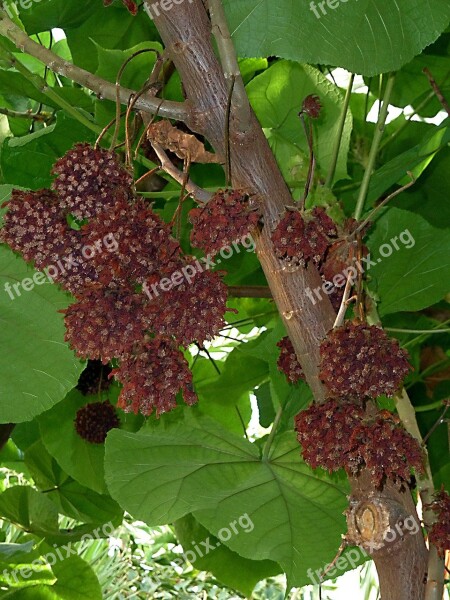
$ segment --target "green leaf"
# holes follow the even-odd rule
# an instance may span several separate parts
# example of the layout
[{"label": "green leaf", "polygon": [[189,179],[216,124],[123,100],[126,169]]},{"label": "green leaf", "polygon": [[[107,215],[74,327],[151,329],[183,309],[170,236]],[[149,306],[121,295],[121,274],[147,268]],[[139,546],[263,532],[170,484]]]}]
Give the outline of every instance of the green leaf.
[{"label": "green leaf", "polygon": [[[311,94],[318,94],[324,107],[319,120],[313,120],[316,158],[322,172],[326,174],[332,162],[333,142],[337,136],[344,97],[340,90],[330,83],[320,71],[308,65],[303,65],[281,60],[252,80],[247,88],[250,101],[263,128],[286,180],[291,182],[299,165],[294,161],[308,156],[308,147],[304,131],[298,115],[304,98]],[[343,179],[347,174],[346,164],[353,117],[348,113],[345,123],[335,179]]]},{"label": "green leaf", "polygon": [[[56,312],[68,306],[68,296],[54,285],[47,283],[35,285],[33,278],[36,272],[21,259],[4,246],[0,246],[0,318],[1,322],[0,339],[0,423],[18,423],[29,420],[61,401],[76,384],[82,369],[81,364],[64,342],[64,331],[62,315]],[[25,292],[21,284],[26,280],[33,289]],[[19,296],[15,293],[14,289],[18,290]]]},{"label": "green leaf", "polygon": [[259,415],[259,422],[262,427],[267,428],[272,424],[275,417],[275,412],[272,399],[270,383],[266,382],[259,387],[255,392],[256,397],[257,399]]},{"label": "green leaf", "polygon": [[56,507],[46,495],[37,491],[29,486],[15,486],[7,489],[0,495],[0,517],[10,521],[28,532],[45,539],[49,544],[62,545],[79,541],[83,535],[88,534],[92,531],[92,527],[88,525],[77,526],[69,530],[60,530],[58,523],[58,511]]},{"label": "green leaf", "polygon": [[269,560],[259,561],[243,558],[222,544],[219,539],[211,535],[209,531],[197,522],[193,515],[187,515],[174,523],[177,538],[183,547],[185,557],[197,569],[211,572],[217,579],[227,586],[237,590],[247,597],[250,597],[254,587],[260,580],[279,574],[281,570],[280,566]]},{"label": "green leaf", "polygon": [[407,9],[397,1],[391,2],[384,0],[329,0],[325,2],[293,2],[289,0],[280,0],[275,3],[268,0],[223,0],[234,43],[240,57],[276,56],[305,63],[324,64],[343,67],[350,71],[370,76],[384,72],[398,70],[437,38],[447,28],[450,18],[450,6],[446,0],[409,0]]},{"label": "green leaf", "polygon": [[105,461],[106,479],[112,496],[135,517],[154,525],[168,523],[192,512],[202,525],[225,542],[223,530],[241,517],[250,527],[240,527],[239,533],[226,540],[227,546],[244,557],[259,560],[269,559],[278,562],[286,572],[290,585],[302,585],[308,582],[306,568],[322,566],[333,558],[345,527],[342,512],[346,505],[347,486],[336,478],[332,479],[319,472],[313,472],[301,461],[299,446],[292,431],[276,438],[267,460],[261,459],[258,447],[228,432],[211,419],[198,415],[194,409],[184,410],[185,422],[161,419],[154,428],[135,434],[113,431],[107,436]]},{"label": "green leaf", "polygon": [[199,398],[198,408],[203,413],[212,417],[233,432],[243,434],[243,422],[247,425],[251,417],[250,394],[256,386],[263,382],[268,377],[268,366],[264,361],[251,357],[243,357],[238,346],[229,355],[226,361],[216,363],[221,371],[220,376],[216,371],[210,361],[205,359],[199,359],[193,368],[194,380],[194,386]]},{"label": "green leaf", "polygon": [[59,511],[76,520],[97,524],[120,520],[122,516],[122,512],[119,506],[107,495],[96,494],[92,489],[84,487],[67,475],[61,468],[56,461],[47,451],[43,443],[39,440],[25,451],[25,461],[36,485],[40,490],[45,491],[48,499],[55,503]]},{"label": "green leaf", "polygon": [[10,544],[6,543],[0,543],[0,554],[2,559],[11,557],[18,554],[28,553],[32,551],[34,545],[35,544],[31,541],[24,543],[20,544],[14,543]]},{"label": "green leaf", "polygon": [[8,183],[24,187],[28,189],[38,189],[51,186],[53,179],[50,173],[54,163],[72,147],[75,142],[82,141],[94,141],[94,136],[92,132],[72,119],[67,117],[62,113],[58,113],[56,123],[35,133],[17,138],[9,138],[4,142],[1,154],[1,163],[4,179]]},{"label": "green leaf", "polygon": [[366,202],[366,207],[372,206],[381,198],[383,193],[396,183],[403,185],[411,181],[406,171],[411,171],[417,180],[432,162],[435,155],[440,149],[445,147],[450,142],[450,120],[446,120],[440,127],[434,128],[415,146],[402,153],[380,167],[374,174],[371,179],[369,190]]},{"label": "green leaf", "polygon": [[82,485],[91,489],[100,494],[107,493],[106,485],[104,481],[104,444],[92,444],[81,438],[75,430],[74,421],[77,411],[91,401],[81,394],[78,390],[74,389],[69,393],[65,399],[50,410],[41,415],[38,420],[43,441],[49,453],[56,458],[62,469]]},{"label": "green leaf", "polygon": [[56,562],[51,568],[58,579],[51,588],[58,598],[62,600],[92,600],[102,600],[103,596],[99,582],[92,568],[83,560],[78,556],[71,556],[65,560]]},{"label": "green leaf", "polygon": [[396,208],[389,208],[377,219],[375,228],[368,238],[368,246],[372,253],[371,260],[376,263],[368,272],[371,279],[368,288],[380,298],[379,312],[381,316],[391,313],[403,311],[417,311],[432,305],[442,299],[449,292],[450,264],[446,258],[450,252],[450,237],[447,230],[434,228],[430,223],[414,213]]},{"label": "green leaf", "polygon": [[433,227],[442,228],[446,228],[450,227],[450,200],[448,192],[450,188],[450,148],[446,147],[437,154],[425,172],[413,187],[409,190],[401,194],[392,202],[391,206],[409,210],[419,215],[427,220]]}]

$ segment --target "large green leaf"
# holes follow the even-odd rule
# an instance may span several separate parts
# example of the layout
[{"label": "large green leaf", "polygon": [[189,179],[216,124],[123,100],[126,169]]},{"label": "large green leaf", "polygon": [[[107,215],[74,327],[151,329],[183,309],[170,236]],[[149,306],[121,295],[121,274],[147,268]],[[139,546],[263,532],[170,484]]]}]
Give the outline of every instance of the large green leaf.
[{"label": "large green leaf", "polygon": [[437,229],[420,216],[408,211],[389,207],[376,222],[376,226],[368,241],[368,245],[372,253],[371,260],[376,263],[368,270],[371,280],[368,287],[376,293],[380,301],[379,310],[381,315],[395,312],[420,310],[434,304],[440,300],[449,292],[450,266],[448,259],[450,251],[450,237],[448,229]]},{"label": "large green leaf", "polygon": [[232,351],[225,362],[220,361],[215,364],[222,371],[218,374],[210,360],[198,359],[193,367],[194,381],[194,386],[199,398],[198,407],[201,412],[212,417],[232,432],[243,434],[243,423],[248,424],[251,416],[250,394],[254,388],[268,377],[268,366],[264,361],[250,357],[243,357],[238,348]]},{"label": "large green leaf", "polygon": [[[307,166],[305,158],[308,151],[304,130],[298,115],[304,98],[311,94],[319,95],[324,108],[319,119],[314,121],[316,158],[321,169],[326,175],[332,160],[333,142],[337,137],[343,97],[339,89],[329,82],[320,71],[308,65],[301,65],[287,61],[280,61],[252,80],[247,88],[250,101],[267,136],[285,178],[290,182],[296,179],[296,171],[300,170],[306,180]],[[341,179],[347,175],[347,157],[352,126],[352,116],[348,114],[345,123],[335,179]]]},{"label": "large green leaf", "polygon": [[120,522],[122,512],[119,506],[106,494],[101,495],[75,481],[64,472],[53,457],[48,452],[40,439],[25,451],[25,460],[34,481],[39,490],[45,491],[47,498],[54,502],[60,512],[79,521],[97,524],[111,522]]},{"label": "large green leaf", "polygon": [[[107,484],[113,497],[135,517],[154,525],[167,523],[193,512],[196,519],[229,547],[244,557],[257,560],[270,559],[279,563],[287,574],[291,585],[307,584],[307,567],[320,567],[331,560],[339,545],[346,524],[342,514],[346,504],[346,485],[321,473],[311,471],[301,460],[299,447],[293,431],[277,437],[267,458],[262,458],[257,446],[228,432],[208,417],[199,416],[194,409],[186,409],[184,421],[161,418],[157,425],[137,434],[113,431],[107,436],[105,466]],[[230,539],[224,530],[234,527],[239,529]]]},{"label": "large green leaf", "polygon": [[[64,560],[58,560],[56,553],[55,556],[56,560],[52,567],[56,581],[51,585],[37,585],[26,587],[21,587],[7,595],[7,598],[17,600],[102,600],[102,594],[99,582],[92,568],[83,560],[77,556],[71,556]],[[36,567],[30,566],[29,570],[33,571]]]},{"label": "large green leaf", "polygon": [[58,511],[55,505],[44,494],[37,491],[30,486],[16,486],[6,489],[0,496],[0,517],[17,525],[26,531],[45,539],[50,544],[56,544],[60,545],[79,541],[83,535],[88,534],[92,531],[92,527],[85,525],[77,526],[69,530],[60,530],[58,523]]},{"label": "large green leaf", "polygon": [[1,166],[5,182],[27,188],[36,189],[50,186],[53,179],[50,173],[53,165],[76,141],[93,141],[95,137],[91,131],[77,122],[62,113],[58,113],[56,123],[35,133],[18,138],[9,138],[4,142],[1,154]]},{"label": "large green leaf", "polygon": [[397,70],[434,41],[446,28],[450,19],[450,5],[447,0],[409,0],[407,5],[396,0],[329,0],[325,2],[293,2],[289,0],[279,0],[275,3],[268,0],[223,0],[233,38],[240,56],[252,57],[275,56],[308,63],[341,66],[351,71],[369,76],[384,72]]},{"label": "large green leaf", "polygon": [[63,401],[59,403],[52,409],[39,416],[39,423],[43,441],[48,451],[68,474],[81,484],[100,494],[106,493],[103,464],[104,458],[104,444],[92,444],[81,438],[75,430],[74,421],[77,411],[89,402],[77,389],[71,391]]},{"label": "large green leaf", "polygon": [[232,551],[223,544],[205,528],[191,515],[186,515],[174,523],[177,537],[183,548],[185,557],[197,569],[211,572],[217,579],[226,585],[238,590],[247,597],[250,597],[254,587],[258,581],[279,574],[281,570],[280,566],[269,560],[259,561],[247,559]]},{"label": "large green leaf", "polygon": [[[34,286],[33,278],[36,272],[21,259],[4,246],[0,246],[0,423],[29,421],[35,416],[47,410],[65,397],[69,390],[75,386],[82,369],[82,364],[64,342],[64,329],[62,315],[56,312],[68,306],[69,297],[49,282]],[[25,280],[27,289],[32,286],[31,291],[25,291],[21,285]],[[14,292],[14,283],[20,295]]]},{"label": "large green leaf", "polygon": [[396,183],[406,184],[410,179],[406,172],[411,171],[417,180],[432,162],[437,152],[448,144],[450,140],[450,120],[447,119],[441,126],[432,129],[414,146],[382,165],[372,176],[366,203],[367,207],[372,206],[381,198],[383,193]]}]

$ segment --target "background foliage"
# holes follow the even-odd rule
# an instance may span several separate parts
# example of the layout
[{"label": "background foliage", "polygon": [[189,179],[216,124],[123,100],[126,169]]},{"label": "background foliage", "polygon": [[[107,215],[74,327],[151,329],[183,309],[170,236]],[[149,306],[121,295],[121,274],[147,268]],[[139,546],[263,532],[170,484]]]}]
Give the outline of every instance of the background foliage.
[{"label": "background foliage", "polygon": [[[120,412],[121,427],[109,434],[104,448],[90,445],[76,435],[72,423],[78,408],[93,400],[74,389],[84,367],[64,344],[60,310],[71,298],[48,283],[12,300],[3,287],[33,275],[34,270],[3,245],[0,250],[0,423],[17,423],[10,441],[1,454],[3,485],[0,508],[3,525],[0,562],[8,573],[70,542],[76,543],[79,555],[43,567],[17,582],[2,576],[1,596],[12,598],[60,598],[99,597],[120,598],[120,589],[138,589],[157,598],[190,598],[205,591],[211,599],[232,597],[226,586],[248,597],[259,580],[286,572],[288,585],[303,586],[309,582],[307,570],[320,568],[333,559],[345,529],[344,511],[348,491],[345,476],[310,470],[302,461],[293,430],[293,417],[311,401],[306,384],[289,385],[277,370],[277,343],[285,334],[273,302],[263,299],[230,299],[229,305],[239,310],[206,355],[194,348],[190,356],[199,406],[144,420]],[[412,248],[403,247],[367,271],[367,282],[383,323],[409,351],[415,368],[407,382],[425,436],[442,414],[442,401],[449,396],[450,343],[448,298],[450,205],[448,195],[450,151],[448,118],[439,125],[424,120],[442,109],[421,69],[426,65],[449,97],[450,6],[446,0],[413,0],[405,7],[379,0],[348,1],[317,20],[307,3],[225,0],[248,94],[294,198],[301,196],[308,169],[307,146],[297,114],[306,94],[319,94],[325,110],[314,126],[319,184],[311,199],[343,218],[352,216],[375,125],[366,116],[385,88],[380,73],[398,69],[392,103],[401,108],[412,106],[420,121],[410,121],[402,114],[389,123],[371,182],[365,215],[383,198],[408,180],[406,172],[412,170],[418,182],[375,216],[367,243],[372,256],[379,257],[379,247],[407,228],[416,242]],[[7,200],[13,186],[35,190],[51,184],[50,165],[77,141],[92,141],[115,114],[114,104],[53,73],[35,59],[17,52],[4,40],[0,64],[0,107],[8,113],[0,116],[0,199]],[[49,0],[20,10],[16,19],[35,40],[78,65],[114,83],[120,66],[137,48],[161,48],[157,30],[141,9],[134,19],[118,1],[106,10],[101,0]],[[177,539],[186,551],[194,543],[214,536],[246,512],[255,526],[252,532],[235,535],[207,557],[174,570]],[[369,90],[364,95],[352,93],[332,188],[322,186],[330,167],[345,91],[332,81],[335,66],[364,75]],[[450,489],[449,436],[444,423],[434,430],[428,442],[435,482]],[[254,254],[242,253],[225,262],[228,285],[265,285],[265,279]],[[108,522],[121,527],[115,535],[122,540],[121,559],[106,567],[107,541],[82,544],[81,536]],[[154,65],[154,54],[145,53],[128,65],[123,84],[139,90]],[[161,192],[146,194],[167,221],[178,206],[178,187],[169,181]],[[217,167],[196,165],[192,177],[209,190],[224,186],[223,174]],[[253,598],[279,598],[280,586],[269,579],[265,588],[257,587]],[[165,98],[182,99],[179,77],[175,73],[164,90]],[[189,229],[185,205],[181,243],[189,253]],[[267,434],[278,412],[280,416],[275,439],[267,446]],[[62,28],[66,37],[54,43],[50,29]],[[117,387],[106,395],[115,404]],[[197,573],[205,568],[218,579]],[[62,106],[66,100],[73,107],[69,114]],[[23,118],[27,111],[44,119]],[[133,519],[140,519],[147,524],[131,525]],[[18,63],[11,67],[11,51]],[[137,163],[136,176],[145,170]]]}]

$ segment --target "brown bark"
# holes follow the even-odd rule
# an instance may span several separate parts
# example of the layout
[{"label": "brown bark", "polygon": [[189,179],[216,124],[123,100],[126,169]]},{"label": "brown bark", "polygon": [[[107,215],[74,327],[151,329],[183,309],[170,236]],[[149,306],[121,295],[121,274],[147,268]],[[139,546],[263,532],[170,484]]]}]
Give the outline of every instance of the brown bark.
[{"label": "brown bark", "polygon": [[[319,344],[334,323],[335,314],[327,297],[314,304],[305,293],[308,288],[312,290],[321,285],[320,275],[314,266],[292,270],[283,267],[274,255],[270,240],[270,233],[292,198],[256,117],[251,112],[250,123],[246,117],[245,133],[239,129],[240,119],[232,104],[229,127],[229,139],[231,174],[234,187],[245,188],[259,195],[262,201],[264,226],[257,238],[257,253],[274,299],[282,317],[316,401],[324,401],[324,392],[318,376]],[[168,53],[180,74],[192,111],[186,123],[192,130],[205,136],[223,161],[227,153],[226,144],[228,89],[221,65],[214,53],[211,41],[211,23],[202,0],[179,4],[175,10],[162,13],[154,19]],[[423,536],[420,531],[414,535],[409,534],[373,553],[379,576],[383,600],[423,600],[427,558]],[[384,536],[388,529],[411,516],[418,523],[415,507],[409,490],[400,491],[392,485],[386,485],[382,493],[374,487],[368,473],[363,473],[360,477],[352,479],[352,506],[348,516],[350,528],[356,524],[354,509],[377,499],[387,518],[371,531],[365,529],[366,543],[374,536]]]}]

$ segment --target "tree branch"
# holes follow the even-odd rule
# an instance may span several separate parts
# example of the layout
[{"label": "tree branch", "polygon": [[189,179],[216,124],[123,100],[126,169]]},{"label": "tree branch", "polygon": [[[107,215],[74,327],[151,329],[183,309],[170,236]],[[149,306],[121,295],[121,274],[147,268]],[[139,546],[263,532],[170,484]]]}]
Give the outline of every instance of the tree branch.
[{"label": "tree branch", "polygon": [[[58,56],[50,50],[35,42],[9,19],[5,11],[0,9],[0,35],[8,39],[20,50],[38,59],[54,72],[66,77],[91,90],[101,98],[116,101],[116,85],[109,82],[89,72],[74,65]],[[159,99],[149,94],[144,94],[136,103],[136,108],[153,114],[157,113],[161,116],[182,121],[188,121],[190,114],[189,104]],[[122,104],[127,105],[135,91],[120,87],[120,99]]]},{"label": "tree branch", "polygon": [[[285,211],[285,206],[292,204],[292,198],[259,123],[250,109],[250,127],[245,133],[241,131],[235,112],[236,108],[232,106],[229,131],[229,141],[232,182],[233,187],[251,190],[260,198],[264,224],[262,232],[255,234],[256,250],[270,288],[315,398],[319,402],[324,400],[325,394],[319,378],[320,343],[332,326],[336,318],[328,296],[313,304],[304,291],[322,286],[321,277],[313,264],[290,271],[276,258],[271,241],[271,233]],[[176,11],[163,11],[153,19],[164,42],[167,54],[173,61],[181,78],[187,97],[194,108],[195,121],[189,127],[204,136],[212,145],[220,161],[224,164],[228,142],[225,136],[229,91],[222,67],[215,54],[211,40],[212,26],[202,0],[193,0],[179,5]],[[151,0],[145,0],[150,7]]]},{"label": "tree branch", "polygon": [[233,114],[238,122],[238,127],[244,132],[251,127],[251,109],[240,70],[233,42],[232,41],[221,0],[209,0],[208,5],[210,17],[212,25],[212,32],[216,40],[223,70],[228,89],[232,99]]},{"label": "tree branch", "polygon": [[161,145],[155,142],[150,142],[161,163],[161,168],[181,185],[200,202],[207,202],[212,197],[211,193],[206,191],[198,186],[189,179],[185,182],[186,174],[178,170],[172,163]]}]

